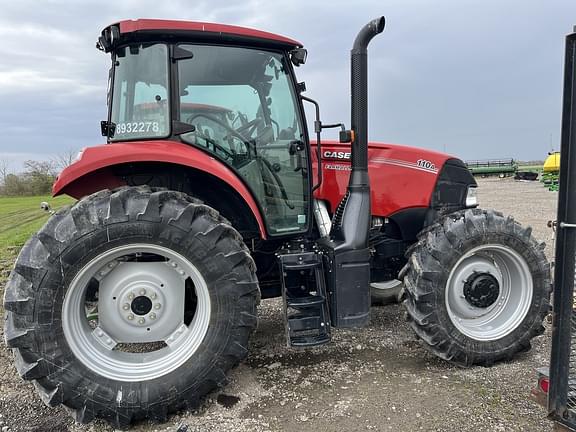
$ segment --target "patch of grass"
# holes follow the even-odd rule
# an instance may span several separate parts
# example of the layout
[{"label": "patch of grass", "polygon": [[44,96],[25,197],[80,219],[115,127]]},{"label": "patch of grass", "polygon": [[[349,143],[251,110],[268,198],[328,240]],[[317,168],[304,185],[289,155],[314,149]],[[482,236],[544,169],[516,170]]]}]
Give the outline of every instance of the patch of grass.
[{"label": "patch of grass", "polygon": [[72,204],[75,200],[66,196],[61,196],[54,198],[47,196],[34,196],[32,197],[0,197],[0,261],[12,260],[23,245],[48,219],[50,215],[46,212],[40,209],[40,203],[44,201],[48,202],[55,211],[65,205]]},{"label": "patch of grass", "polygon": [[[40,208],[40,204],[43,200],[47,202],[56,210],[75,201],[71,197],[63,196],[53,198],[50,196],[34,196],[32,197],[0,197],[0,300],[3,296],[4,286],[8,278],[11,269],[20,249],[31,236],[40,229],[50,216],[49,214]],[[0,303],[0,316],[3,315],[3,310],[1,300]]]}]

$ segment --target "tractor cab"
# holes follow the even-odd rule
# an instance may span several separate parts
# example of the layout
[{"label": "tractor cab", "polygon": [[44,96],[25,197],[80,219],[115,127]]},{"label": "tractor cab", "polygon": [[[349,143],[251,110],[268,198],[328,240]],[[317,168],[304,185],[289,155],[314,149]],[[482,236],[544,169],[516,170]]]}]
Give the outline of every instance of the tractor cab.
[{"label": "tractor cab", "polygon": [[[287,306],[299,312],[291,319],[287,313],[289,345],[309,346],[329,342],[329,324],[341,327],[365,326],[369,319],[370,295],[367,288],[370,278],[370,255],[368,244],[370,217],[370,187],[368,179],[367,118],[367,46],[371,39],[384,30],[384,18],[378,18],[364,27],[354,43],[352,54],[352,130],[346,131],[343,125],[321,125],[317,103],[299,94],[305,87],[296,83],[293,67],[305,63],[306,52],[300,43],[277,35],[224,25],[147,20],[125,21],[106,27],[96,46],[112,56],[108,101],[108,119],[102,123],[102,132],[110,143],[169,141],[194,147],[229,168],[246,186],[258,205],[269,235],[279,237],[284,244],[275,245],[280,267],[282,291],[287,295]],[[321,129],[329,127],[342,127],[342,141],[352,144],[352,166],[348,191],[337,208],[331,234],[317,243],[312,234],[312,192],[321,182],[321,161],[318,157],[319,184],[313,186],[310,151],[302,104],[304,99],[317,105],[315,129],[319,149]],[[325,284],[330,292],[330,309]],[[323,268],[328,268],[325,282]],[[299,298],[295,304],[289,298]]]},{"label": "tractor cab", "polygon": [[[108,101],[110,114],[101,128],[109,143],[160,140],[172,140],[200,149],[232,169],[247,186],[263,211],[264,219],[270,235],[297,234],[307,232],[310,224],[310,175],[308,141],[292,65],[301,63],[303,50],[298,42],[262,32],[253,32],[235,27],[210,24],[167,22],[155,20],[138,20],[118,23],[105,29],[97,46],[112,55]],[[179,23],[182,28],[175,30]]]}]

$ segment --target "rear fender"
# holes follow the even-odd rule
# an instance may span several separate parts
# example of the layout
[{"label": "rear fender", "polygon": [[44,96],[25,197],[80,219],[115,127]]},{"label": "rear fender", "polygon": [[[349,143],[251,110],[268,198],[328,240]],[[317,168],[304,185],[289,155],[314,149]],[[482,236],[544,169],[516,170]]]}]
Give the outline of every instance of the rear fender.
[{"label": "rear fender", "polygon": [[137,142],[110,144],[86,148],[82,153],[78,160],[61,172],[53,186],[52,192],[54,196],[66,194],[78,199],[102,189],[119,187],[126,184],[123,179],[115,175],[113,168],[119,165],[134,163],[162,163],[173,164],[183,167],[192,168],[212,176],[224,182],[240,195],[251,211],[258,225],[261,238],[266,239],[266,230],[260,208],[248,188],[232,170],[223,163],[201,151],[191,146],[171,141],[143,141]]}]

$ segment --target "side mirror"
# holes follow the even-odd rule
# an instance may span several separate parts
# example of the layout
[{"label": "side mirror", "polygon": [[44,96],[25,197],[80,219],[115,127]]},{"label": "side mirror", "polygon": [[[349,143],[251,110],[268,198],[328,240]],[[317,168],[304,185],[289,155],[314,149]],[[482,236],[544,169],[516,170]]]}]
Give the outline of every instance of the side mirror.
[{"label": "side mirror", "polygon": [[96,46],[99,50],[106,52],[110,52],[119,41],[120,37],[120,31],[117,25],[113,25],[103,30],[101,35],[98,39]]},{"label": "side mirror", "polygon": [[303,48],[296,48],[290,52],[290,57],[293,64],[298,67],[299,66],[303,64],[305,64],[307,57],[307,50]]}]

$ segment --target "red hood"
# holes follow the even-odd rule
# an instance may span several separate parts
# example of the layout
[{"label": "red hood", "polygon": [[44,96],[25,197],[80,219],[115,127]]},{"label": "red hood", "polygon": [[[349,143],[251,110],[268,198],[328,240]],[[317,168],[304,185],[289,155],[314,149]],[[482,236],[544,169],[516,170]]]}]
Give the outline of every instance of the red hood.
[{"label": "red hood", "polygon": [[[415,207],[428,207],[440,171],[447,160],[454,158],[449,155],[431,150],[401,145],[376,142],[369,142],[368,151],[371,190],[372,214],[379,216],[389,216],[400,210]],[[323,180],[321,187],[315,192],[315,197],[327,201],[331,209],[335,209],[346,190],[348,183],[350,169],[350,144],[327,140],[322,142],[322,158]],[[317,173],[316,152],[312,152],[314,175],[316,179]]]},{"label": "red hood", "polygon": [[[412,152],[416,153],[420,155],[429,155],[430,157],[448,159],[455,158],[455,156],[433,150],[427,149],[411,146],[399,144],[386,143],[373,141],[370,141],[368,144],[369,148],[382,149],[393,149],[396,151],[408,152]],[[335,140],[322,140],[322,146],[328,146],[345,147],[350,148],[350,143],[341,143]]]}]

